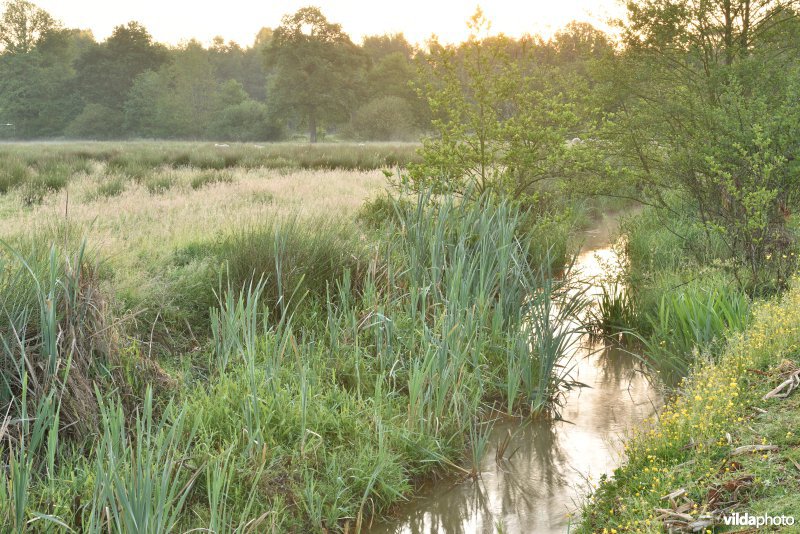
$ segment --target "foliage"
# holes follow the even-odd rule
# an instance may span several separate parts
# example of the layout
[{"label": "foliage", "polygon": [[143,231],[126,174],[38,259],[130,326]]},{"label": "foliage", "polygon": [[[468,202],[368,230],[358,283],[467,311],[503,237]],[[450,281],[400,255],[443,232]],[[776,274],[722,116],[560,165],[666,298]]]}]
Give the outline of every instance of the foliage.
[{"label": "foliage", "polygon": [[25,52],[12,52],[8,50],[0,56],[0,123],[13,125],[4,127],[5,133],[25,138],[36,135],[51,136],[60,134],[72,118],[80,112],[79,100],[71,89],[74,72],[72,64],[78,55],[78,37],[68,31],[53,28],[36,39],[35,47]]},{"label": "foliage", "polygon": [[82,111],[66,128],[65,133],[70,136],[75,138],[92,139],[111,139],[119,136],[119,132],[122,131],[123,115],[118,111],[100,104],[88,104]]},{"label": "foliage", "polygon": [[576,136],[578,123],[574,103],[578,91],[566,98],[562,86],[552,82],[560,76],[556,69],[536,66],[514,57],[513,43],[505,37],[481,37],[479,32],[485,32],[487,23],[479,9],[469,24],[473,35],[460,47],[434,45],[428,61],[431,74],[423,89],[432,112],[435,136],[425,140],[422,151],[424,164],[413,167],[410,178],[416,188],[432,187],[436,190],[463,193],[470,189],[478,194],[490,190],[516,198],[535,195],[537,185],[544,181],[569,175],[574,171],[581,149],[571,149],[566,141]]},{"label": "foliage", "polygon": [[413,121],[412,110],[406,101],[398,97],[389,96],[380,97],[370,101],[358,109],[352,119],[352,126],[355,136],[360,139],[369,139],[382,141],[399,140],[409,140],[413,138],[415,128]]},{"label": "foliage", "polygon": [[317,8],[307,7],[284,17],[279,27],[275,29],[267,53],[267,61],[272,70],[269,93],[271,104],[281,113],[293,112],[308,125],[310,142],[316,142],[318,121],[341,119],[355,97],[354,88],[356,73],[362,63],[362,56],[338,24],[330,23]]},{"label": "foliage", "polygon": [[638,320],[635,301],[623,284],[616,280],[609,283],[602,283],[601,292],[594,306],[591,310],[588,318],[593,334],[605,336],[611,339],[627,339],[637,326]]},{"label": "foliage", "polygon": [[5,4],[5,9],[0,20],[0,49],[9,53],[26,53],[31,51],[36,45],[38,41],[42,39],[50,32],[56,29],[58,25],[54,19],[46,12],[32,3],[25,0],[13,0]]},{"label": "foliage", "polygon": [[34,402],[47,397],[56,385],[64,388],[59,397],[61,422],[77,435],[96,428],[98,413],[91,376],[115,377],[111,367],[116,357],[116,326],[109,320],[107,300],[100,289],[95,267],[85,255],[85,245],[78,246],[74,254],[69,256],[53,247],[45,254],[34,240],[24,255],[5,244],[0,256],[0,295],[2,303],[2,319],[0,325],[0,369],[3,373],[0,388],[0,407],[8,412],[23,389],[27,391],[28,398]]},{"label": "foliage", "polygon": [[[612,69],[616,91],[622,103],[609,117],[607,139],[613,140],[615,168],[638,185],[640,198],[660,208],[665,219],[688,208],[704,235],[702,241],[720,240],[727,249],[727,268],[740,287],[756,295],[784,287],[795,262],[770,262],[770,258],[788,256],[797,245],[786,227],[797,204],[796,144],[789,140],[797,137],[797,62],[796,16],[790,4],[775,0],[760,2],[676,2],[656,0],[629,4],[627,25],[623,28],[626,51]],[[685,239],[687,247],[699,243]]]},{"label": "foliage", "polygon": [[264,104],[251,100],[246,100],[239,103],[227,106],[220,111],[217,117],[209,126],[209,137],[218,139],[236,141],[273,141],[279,139],[282,134],[282,129]]},{"label": "foliage", "polygon": [[[414,478],[448,467],[481,475],[476,467],[485,451],[491,425],[481,421],[487,408],[498,399],[510,414],[549,413],[572,382],[564,354],[576,331],[561,325],[580,314],[584,300],[563,281],[552,278],[547,266],[528,263],[529,238],[519,233],[522,216],[512,204],[484,198],[475,204],[425,196],[391,207],[396,216],[379,231],[386,236],[369,255],[355,228],[342,226],[339,237],[330,224],[301,227],[292,222],[238,233],[219,242],[194,244],[176,253],[173,273],[184,267],[198,285],[172,286],[157,297],[201,297],[211,284],[204,268],[227,262],[225,278],[211,304],[208,337],[194,330],[205,342],[181,374],[180,390],[154,387],[165,380],[139,348],[146,343],[124,338],[126,348],[112,351],[107,370],[121,370],[110,379],[101,368],[86,366],[85,339],[97,339],[110,328],[94,329],[103,306],[83,304],[81,292],[67,299],[78,307],[49,306],[63,290],[68,298],[75,287],[90,288],[73,280],[74,270],[61,275],[53,252],[49,261],[50,283],[40,290],[34,276],[0,281],[6,306],[17,303],[9,317],[28,317],[42,309],[40,341],[27,354],[38,356],[43,368],[60,364],[62,351],[74,347],[72,366],[58,367],[63,382],[50,381],[45,389],[36,366],[23,366],[8,391],[22,423],[10,429],[11,468],[0,476],[0,517],[21,532],[34,531],[36,523],[97,533],[110,531],[157,532],[211,528],[232,532],[255,527],[262,531],[360,530],[371,515],[383,512],[410,490]],[[83,379],[97,387],[92,398],[95,427],[73,436],[72,396]],[[125,393],[119,401],[99,385],[103,383]],[[29,403],[27,383],[39,383]],[[140,402],[130,397],[147,382]],[[24,416],[30,403],[37,416]],[[49,267],[28,262],[33,271]],[[27,286],[30,296],[17,298]]]},{"label": "foliage", "polygon": [[718,354],[723,346],[725,339],[733,333],[744,330],[749,320],[749,303],[748,298],[729,286],[708,287],[700,288],[694,284],[662,295],[658,311],[654,316],[648,317],[651,333],[644,343],[646,353],[667,383],[675,383],[679,377],[685,376],[694,362],[701,357]]},{"label": "foliage", "polygon": [[111,36],[102,44],[92,44],[75,62],[76,75],[75,80],[79,94],[85,102],[104,106],[117,112],[122,112],[126,98],[137,76],[149,70],[157,70],[167,59],[165,48],[152,41],[152,37],[143,26],[134,22],[114,28]]},{"label": "foliage", "polygon": [[[795,369],[800,336],[800,321],[797,314],[800,304],[800,292],[795,284],[782,299],[759,303],[754,308],[752,321],[745,331],[731,335],[718,359],[699,363],[692,376],[682,383],[678,393],[657,416],[625,441],[627,463],[614,472],[613,478],[604,478],[585,504],[584,519],[578,532],[621,532],[632,528],[652,532],[664,530],[656,510],[669,504],[663,497],[677,489],[685,489],[690,506],[687,512],[695,521],[702,514],[713,514],[719,505],[718,494],[733,505],[727,510],[772,515],[793,514],[798,506],[797,478],[786,468],[796,461],[798,438],[790,422],[796,418],[797,402],[795,397],[765,401],[762,396],[781,381],[780,368]],[[775,445],[777,451],[729,456],[738,446]],[[743,475],[752,484],[741,485]]]}]

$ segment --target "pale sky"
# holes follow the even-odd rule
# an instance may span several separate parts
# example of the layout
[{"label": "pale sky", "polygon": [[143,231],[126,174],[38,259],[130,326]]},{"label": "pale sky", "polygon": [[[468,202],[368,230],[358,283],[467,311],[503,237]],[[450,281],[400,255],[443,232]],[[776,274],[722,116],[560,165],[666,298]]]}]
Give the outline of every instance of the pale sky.
[{"label": "pale sky", "polygon": [[[466,21],[475,11],[479,1],[437,0],[380,0],[366,1],[344,0],[137,0],[131,1],[107,0],[32,0],[69,28],[91,29],[98,41],[104,40],[111,32],[114,26],[135,20],[143,24],[157,41],[175,45],[192,37],[207,45],[216,34],[244,45],[251,45],[260,27],[276,27],[283,15],[308,5],[318,5],[330,21],[339,23],[357,44],[364,35],[403,32],[410,42],[422,43],[434,33],[444,42],[463,41],[467,35]],[[527,33],[538,33],[547,37],[571,20],[587,21],[602,29],[610,16],[620,16],[620,8],[617,0],[484,0],[481,4],[484,13],[492,22],[491,32],[517,36]]]}]

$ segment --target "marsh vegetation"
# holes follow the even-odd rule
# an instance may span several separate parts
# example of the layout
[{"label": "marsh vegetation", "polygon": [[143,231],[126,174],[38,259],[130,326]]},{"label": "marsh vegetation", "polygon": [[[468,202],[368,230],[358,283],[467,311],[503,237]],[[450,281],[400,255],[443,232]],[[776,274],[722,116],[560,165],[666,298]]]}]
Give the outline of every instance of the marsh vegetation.
[{"label": "marsh vegetation", "polygon": [[[583,408],[621,410],[636,430],[626,441],[629,462],[588,490],[578,528],[588,532],[715,528],[732,509],[797,505],[792,432],[758,462],[726,463],[734,448],[777,438],[793,404],[769,405],[763,422],[748,411],[774,380],[797,380],[798,319],[795,313],[798,248],[798,16],[794,2],[631,2],[615,36],[575,22],[550,37],[493,35],[480,9],[469,22],[469,40],[413,47],[400,35],[367,37],[360,46],[316,8],[301,8],[246,50],[232,44],[162,46],[138,23],[119,26],[104,43],[64,27],[30,2],[12,0],[0,19],[0,116],[14,142],[0,144],[0,525],[12,532],[358,532],[394,512],[422,483],[453,476],[479,487],[488,458],[501,463],[519,449],[516,439],[557,435],[564,416]],[[603,216],[621,220],[590,282],[575,264],[585,235]],[[667,399],[659,418],[645,423],[618,395],[631,373]],[[577,395],[587,360],[599,394]],[[603,426],[584,435],[588,447],[613,431]],[[589,355],[575,347],[590,338],[602,350]],[[666,511],[663,496],[680,489],[681,500]],[[508,527],[489,518],[486,529]]]}]

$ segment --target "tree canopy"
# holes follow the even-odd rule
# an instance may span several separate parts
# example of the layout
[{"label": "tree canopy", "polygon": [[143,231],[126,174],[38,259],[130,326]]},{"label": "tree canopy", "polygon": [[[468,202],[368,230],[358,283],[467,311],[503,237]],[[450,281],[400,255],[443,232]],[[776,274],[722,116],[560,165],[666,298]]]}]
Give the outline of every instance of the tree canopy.
[{"label": "tree canopy", "polygon": [[283,18],[281,24],[274,32],[266,54],[267,64],[272,70],[269,87],[270,101],[279,113],[297,113],[308,126],[310,142],[316,142],[318,120],[340,120],[346,116],[356,97],[356,84],[359,69],[363,67],[364,59],[359,50],[342,30],[340,25],[328,21],[318,8],[307,7]]}]

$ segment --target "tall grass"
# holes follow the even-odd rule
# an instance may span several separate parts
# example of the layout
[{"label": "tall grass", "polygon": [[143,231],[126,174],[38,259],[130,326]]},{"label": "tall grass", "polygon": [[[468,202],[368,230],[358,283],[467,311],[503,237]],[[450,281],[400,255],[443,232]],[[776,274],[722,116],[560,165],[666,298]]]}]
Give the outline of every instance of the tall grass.
[{"label": "tall grass", "polygon": [[636,301],[631,294],[631,290],[627,288],[619,281],[601,284],[601,291],[594,305],[589,311],[588,322],[593,335],[598,336],[605,336],[610,339],[627,340],[636,329],[639,321],[636,305]]},{"label": "tall grass", "polygon": [[42,203],[50,195],[66,188],[77,177],[85,175],[95,177],[101,184],[95,194],[104,197],[119,195],[129,184],[143,184],[152,195],[162,194],[176,185],[175,173],[189,176],[186,185],[195,191],[212,184],[232,182],[234,171],[256,171],[268,169],[284,172],[307,170],[365,171],[401,167],[418,160],[417,145],[412,143],[331,144],[279,143],[259,145],[239,144],[223,147],[208,143],[168,142],[83,143],[43,144],[32,143],[8,144],[0,147],[0,196],[17,190],[23,205],[29,207]]},{"label": "tall grass", "polygon": [[746,327],[749,317],[750,302],[746,296],[727,285],[707,288],[692,285],[663,295],[657,313],[649,318],[652,333],[645,339],[645,351],[648,357],[663,374],[665,379],[671,382],[686,375],[690,367],[701,354],[716,355],[723,348],[725,337],[732,332],[741,331]]},{"label": "tall grass", "polygon": [[153,410],[152,390],[148,390],[141,414],[137,415],[132,432],[129,434],[121,405],[110,406],[102,405],[103,436],[96,454],[95,491],[89,518],[89,529],[96,532],[106,531],[157,534],[173,532],[181,519],[182,510],[197,474],[189,472],[184,459],[188,457],[191,435],[184,437],[185,410],[176,410],[171,404],[166,408],[160,422],[156,422]]},{"label": "tall grass", "polygon": [[[117,388],[113,350],[87,352],[85,342],[101,333],[90,290],[87,262],[80,255],[68,263],[55,251],[35,262],[21,255],[9,257],[27,267],[23,275],[4,268],[9,316],[17,318],[4,326],[8,366],[17,373],[6,389],[12,400],[50,369],[59,377],[30,404],[52,415],[35,418],[44,430],[26,430],[36,448],[13,448],[19,470],[0,477],[17,477],[0,498],[11,505],[8,523],[29,531],[31,521],[90,532],[164,532],[208,529],[214,532],[360,530],[408,492],[414,479],[436,470],[457,469],[476,478],[489,444],[491,425],[483,416],[499,403],[513,416],[551,414],[564,390],[572,387],[570,349],[580,331],[578,319],[586,301],[567,276],[553,277],[549,261],[533,264],[529,251],[535,236],[522,231],[522,214],[510,204],[486,198],[474,203],[422,195],[413,203],[391,202],[394,214],[377,233],[382,239],[371,250],[355,235],[323,226],[309,230],[290,221],[198,244],[180,252],[181,269],[206,264],[181,296],[187,304],[206,305],[208,336],[198,358],[186,358],[181,395],[157,399],[147,387],[143,399],[128,407],[117,393],[95,387],[101,375]],[[73,375],[86,377],[97,419],[80,442],[62,430],[75,414],[66,387]],[[82,482],[65,483],[57,473],[85,471]],[[17,365],[22,355],[38,358],[33,371]],[[146,366],[132,343],[133,368]],[[17,325],[26,325],[38,334],[21,336]],[[59,496],[49,509],[48,496]]]},{"label": "tall grass", "polygon": [[161,295],[154,296],[160,301],[152,304],[166,318],[173,333],[184,330],[187,323],[195,336],[210,333],[209,310],[216,308],[220,297],[228,298],[225,292],[217,292],[226,287],[237,292],[261,280],[259,298],[268,308],[268,313],[273,321],[290,312],[289,308],[293,294],[295,303],[307,296],[319,300],[347,273],[353,284],[352,292],[358,293],[365,268],[369,261],[369,250],[346,223],[320,217],[310,224],[293,217],[281,219],[268,218],[251,227],[237,229],[213,240],[189,243],[173,253],[167,284],[168,300]]},{"label": "tall grass", "polygon": [[61,416],[65,425],[78,434],[94,428],[97,422],[97,409],[91,377],[105,377],[108,383],[114,383],[113,364],[116,358],[117,324],[113,321],[107,299],[101,289],[96,267],[86,253],[85,243],[78,244],[74,253],[62,251],[53,244],[48,251],[33,240],[25,255],[5,244],[0,256],[0,366],[4,380],[0,386],[0,407],[10,406],[19,394],[24,376],[28,381],[28,388],[34,399],[46,396],[54,386],[62,387],[61,402]]},{"label": "tall grass", "polygon": [[598,322],[604,330],[621,331],[641,340],[646,359],[667,383],[672,383],[686,375],[699,357],[716,357],[728,333],[744,330],[749,318],[749,300],[726,259],[727,252],[718,238],[706,233],[686,216],[677,213],[668,230],[654,210],[647,209],[622,223],[622,231],[626,234],[625,249],[626,257],[625,290],[618,292],[619,299],[610,294],[602,300],[601,313]]}]

